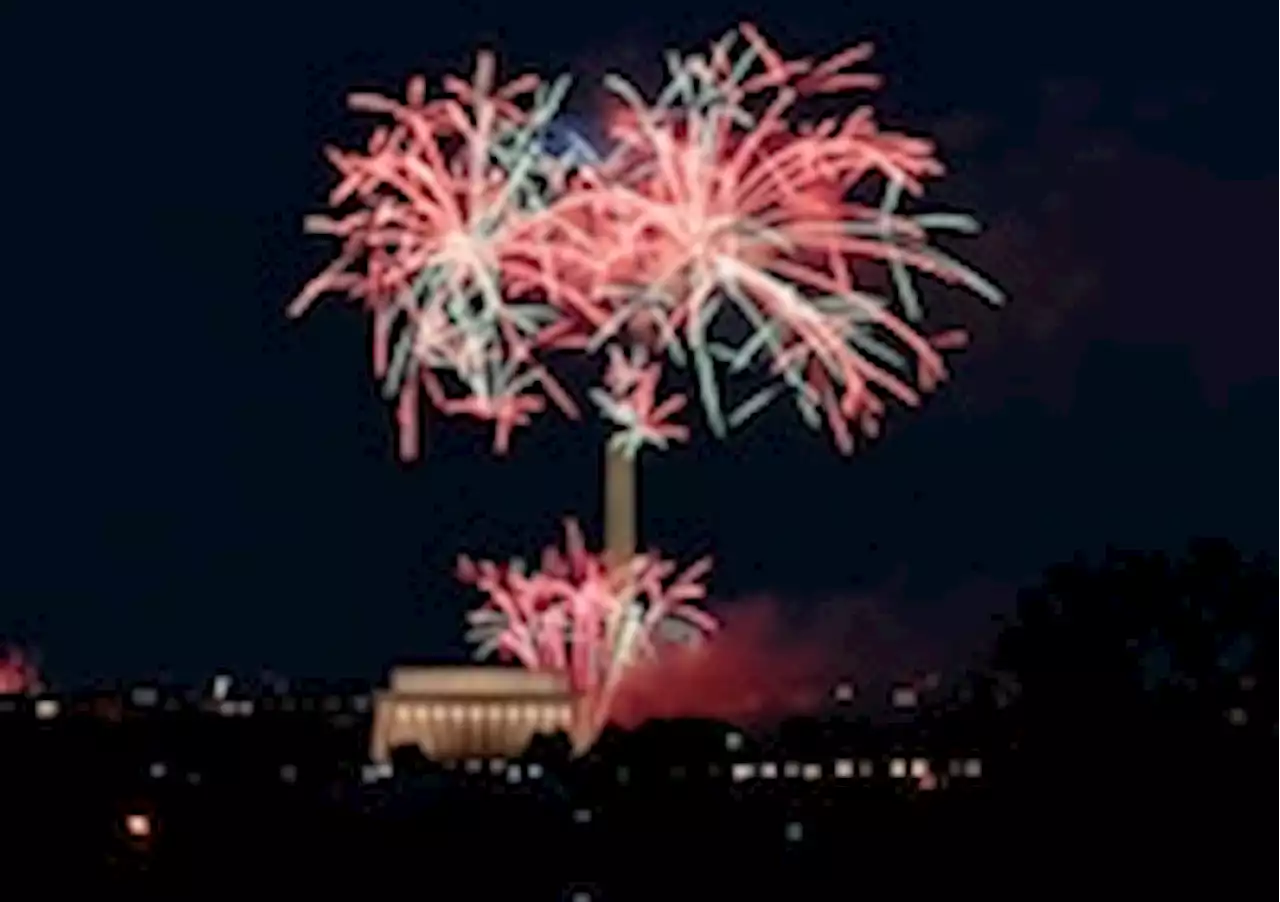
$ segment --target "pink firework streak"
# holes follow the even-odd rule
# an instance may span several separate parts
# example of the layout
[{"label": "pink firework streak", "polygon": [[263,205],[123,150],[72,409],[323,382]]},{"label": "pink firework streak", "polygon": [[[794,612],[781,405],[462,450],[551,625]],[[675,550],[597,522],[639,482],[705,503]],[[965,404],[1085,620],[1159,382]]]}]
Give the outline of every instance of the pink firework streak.
[{"label": "pink firework streak", "polygon": [[629,670],[641,661],[655,658],[665,644],[696,644],[717,629],[716,621],[693,604],[707,596],[703,581],[711,568],[711,558],[703,558],[680,573],[676,564],[653,554],[638,555],[621,567],[610,567],[599,554],[588,551],[576,522],[566,522],[566,551],[548,547],[543,553],[540,571],[529,572],[520,560],[504,564],[459,558],[458,577],[487,595],[487,603],[467,616],[471,627],[468,639],[476,643],[478,658],[495,654],[514,658],[530,669],[565,673],[580,698],[574,740],[579,749],[589,746],[608,720],[611,701]]},{"label": "pink firework streak", "polygon": [[[606,81],[625,106],[610,127],[616,149],[601,165],[580,169],[576,188],[557,201],[561,217],[573,218],[598,245],[593,294],[611,315],[595,336],[596,344],[637,339],[637,323],[651,346],[680,365],[691,357],[708,421],[718,435],[740,424],[788,389],[811,427],[825,420],[842,452],[853,451],[855,433],[877,434],[886,395],[913,406],[946,375],[939,351],[964,343],[954,332],[932,340],[907,323],[923,316],[912,274],[925,274],[967,288],[995,304],[1003,298],[996,287],[931,244],[932,232],[975,229],[968,218],[947,214],[903,216],[897,210],[904,194],[919,195],[926,181],[943,173],[929,141],[880,129],[866,105],[817,122],[797,118],[796,105],[806,96],[875,88],[879,77],[847,70],[871,56],[864,44],[822,62],[785,60],[748,24],[713,46],[709,55],[673,59],[671,83],[652,103],[618,76]],[[721,381],[739,381],[753,370],[765,371],[765,386],[731,410],[724,410]],[[869,262],[889,269],[897,297],[878,297],[856,275]],[[877,179],[887,187],[878,206],[844,199],[856,188]],[[735,58],[730,49],[740,34],[746,48]],[[740,321],[738,328],[723,328],[727,314]]]},{"label": "pink firework streak", "polygon": [[399,400],[400,456],[411,460],[419,454],[419,407],[423,399],[443,414],[460,414],[494,422],[496,452],[506,451],[512,430],[552,403],[574,418],[577,407],[537,357],[540,350],[585,344],[572,338],[576,323],[591,325],[602,317],[561,273],[582,272],[590,263],[579,238],[545,210],[551,192],[564,181],[556,160],[541,153],[538,136],[550,122],[568,86],[566,79],[548,88],[533,74],[496,87],[494,57],[481,53],[472,83],[447,76],[444,98],[428,100],[425,80],[412,79],[404,102],[363,92],[350,96],[352,109],[388,117],[392,124],[377,128],[364,152],[327,151],[341,177],[328,202],[341,215],[308,217],[308,231],[340,237],[343,245],[336,259],[308,284],[289,308],[290,316],[301,316],[323,293],[338,292],[364,304],[373,317],[373,370]]}]

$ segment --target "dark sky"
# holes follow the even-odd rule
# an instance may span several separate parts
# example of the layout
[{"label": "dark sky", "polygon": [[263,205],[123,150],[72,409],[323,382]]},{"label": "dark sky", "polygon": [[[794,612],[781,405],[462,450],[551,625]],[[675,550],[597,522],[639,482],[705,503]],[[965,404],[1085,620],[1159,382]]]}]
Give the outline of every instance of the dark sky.
[{"label": "dark sky", "polygon": [[971,325],[977,338],[949,386],[920,412],[892,416],[884,439],[850,462],[781,408],[726,446],[705,440],[645,468],[645,537],[682,556],[715,549],[717,597],[772,592],[799,618],[816,598],[867,597],[936,644],[957,644],[1047,563],[1106,545],[1174,546],[1197,534],[1227,535],[1250,549],[1275,551],[1276,463],[1276,143],[1273,33],[1234,2],[1142,13],[1119,4],[715,3],[572,4],[465,5],[440,3],[279,4],[178,4],[158,18],[118,4],[5,3],[0,19],[6,174],[3,507],[7,538],[0,573],[0,636],[37,647],[55,680],[132,678],[159,669],[194,679],[215,666],[372,677],[396,656],[461,654],[459,619],[469,600],[450,575],[459,550],[511,555],[555,540],[564,513],[598,522],[598,434],[548,418],[520,437],[510,460],[490,459],[484,430],[456,421],[434,431],[425,464],[400,466],[368,369],[365,325],[353,310],[334,302],[298,324],[284,321],[283,306],[332,250],[300,229],[330,184],[320,147],[360,136],[343,104],[350,87],[398,88],[410,73],[464,67],[476,42],[490,42],[514,65],[597,74],[614,64],[649,76],[669,42],[692,47],[749,17],[791,52],[829,51],[871,36],[890,80],[881,107],[893,125],[936,132],[953,173],[935,200],[973,208],[991,228],[962,251],[1009,288],[1014,302],[1001,314],[935,297],[937,321]]}]

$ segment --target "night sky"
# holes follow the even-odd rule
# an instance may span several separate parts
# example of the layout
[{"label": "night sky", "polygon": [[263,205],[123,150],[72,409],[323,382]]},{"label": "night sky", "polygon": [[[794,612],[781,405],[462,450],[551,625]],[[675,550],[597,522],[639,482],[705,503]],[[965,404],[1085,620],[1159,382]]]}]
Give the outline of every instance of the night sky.
[{"label": "night sky", "polygon": [[[696,47],[747,17],[791,53],[828,52],[870,36],[889,82],[879,105],[888,124],[935,133],[952,172],[932,202],[971,209],[989,226],[983,237],[954,247],[1003,283],[1013,303],[997,314],[975,300],[933,295],[935,322],[972,327],[975,346],[955,360],[955,379],[920,411],[891,415],[884,438],[850,461],[782,405],[726,444],[702,441],[644,466],[644,538],[684,557],[714,549],[719,600],[769,593],[798,621],[822,602],[870,605],[926,644],[962,658],[989,618],[1048,563],[1106,546],[1176,547],[1195,534],[1227,535],[1249,550],[1276,551],[1277,284],[1271,268],[1277,222],[1272,31],[1235,2],[1140,13],[1121,4],[669,3],[565,5],[437,3],[280,4],[303,12],[284,17],[270,4],[177,4],[158,18],[126,6],[5,3],[0,21],[6,172],[3,506],[5,551],[0,569],[0,637],[38,649],[50,677],[62,681],[130,679],[159,670],[194,680],[218,666],[296,674],[375,676],[396,657],[461,657],[461,614],[471,600],[451,576],[458,552],[529,553],[558,538],[560,517],[575,513],[598,532],[599,431],[548,416],[518,437],[510,459],[492,460],[484,427],[452,420],[431,431],[426,461],[410,468],[395,461],[389,416],[369,375],[366,324],[352,308],[333,301],[298,323],[285,322],[283,307],[334,248],[301,232],[303,213],[319,209],[331,181],[321,146],[360,140],[366,124],[344,110],[349,88],[400,89],[409,74],[464,69],[477,42],[492,44],[512,67],[597,76],[613,65],[651,82],[665,45]],[[589,111],[593,88],[582,84],[574,103]]]}]

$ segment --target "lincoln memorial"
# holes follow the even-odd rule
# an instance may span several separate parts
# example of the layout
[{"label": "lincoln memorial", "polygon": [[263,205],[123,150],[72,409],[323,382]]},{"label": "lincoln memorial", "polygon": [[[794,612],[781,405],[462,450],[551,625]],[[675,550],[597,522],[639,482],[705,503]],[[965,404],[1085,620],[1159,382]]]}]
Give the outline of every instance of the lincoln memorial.
[{"label": "lincoln memorial", "polygon": [[536,734],[571,730],[574,714],[574,697],[566,680],[558,675],[514,668],[487,666],[396,667],[391,673],[388,689],[375,693],[370,755],[374,763],[387,763],[394,748],[417,745],[426,756],[439,761],[486,757],[515,757],[522,753]]}]

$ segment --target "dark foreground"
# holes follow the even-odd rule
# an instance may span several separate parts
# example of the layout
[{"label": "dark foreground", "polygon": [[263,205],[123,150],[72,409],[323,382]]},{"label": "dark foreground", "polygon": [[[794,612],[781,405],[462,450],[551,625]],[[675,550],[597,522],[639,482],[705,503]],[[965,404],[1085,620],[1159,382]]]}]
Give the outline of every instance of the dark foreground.
[{"label": "dark foreground", "polygon": [[[730,781],[720,762],[703,760],[672,767],[629,760],[622,781],[613,762],[535,765],[540,778],[512,783],[508,777],[437,771],[419,761],[399,759],[394,777],[364,782],[355,748],[338,749],[318,735],[304,753],[297,739],[282,751],[279,737],[243,727],[237,741],[178,741],[166,733],[97,723],[10,735],[4,748],[5,872],[10,887],[128,892],[131,898],[209,898],[235,892],[255,897],[361,893],[437,899],[578,900],[928,898],[940,893],[1025,898],[1122,891],[1242,899],[1274,893],[1273,738],[1185,749],[1129,748],[1109,755],[1009,758],[1000,772],[923,791],[911,780]],[[285,751],[298,763],[282,770],[277,762]]]}]

